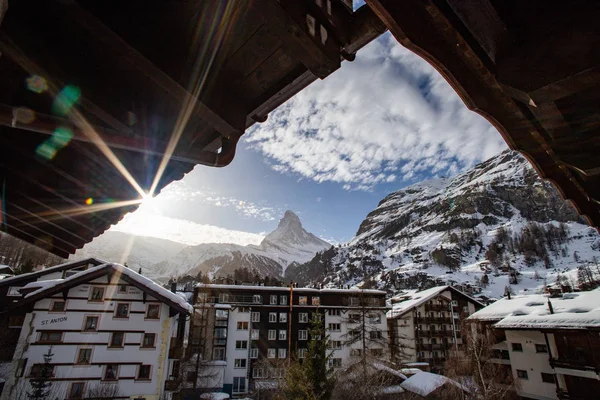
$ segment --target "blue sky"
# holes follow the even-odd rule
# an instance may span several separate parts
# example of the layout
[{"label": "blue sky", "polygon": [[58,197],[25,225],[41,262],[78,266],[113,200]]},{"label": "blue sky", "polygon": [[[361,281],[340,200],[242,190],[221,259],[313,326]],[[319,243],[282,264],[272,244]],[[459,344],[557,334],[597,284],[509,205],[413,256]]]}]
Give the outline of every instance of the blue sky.
[{"label": "blue sky", "polygon": [[384,196],[407,185],[433,177],[454,175],[504,150],[506,146],[499,134],[485,119],[468,110],[448,84],[429,64],[401,46],[388,33],[359,51],[354,63],[344,62],[342,68],[324,80],[316,82],[270,114],[267,122],[253,126],[243,137],[235,160],[230,166],[220,169],[198,166],[182,180],[172,184],[113,229],[192,243],[213,242],[258,243],[264,234],[274,229],[286,209],[297,213],[308,230],[329,241],[342,242],[351,239],[363,219]]}]

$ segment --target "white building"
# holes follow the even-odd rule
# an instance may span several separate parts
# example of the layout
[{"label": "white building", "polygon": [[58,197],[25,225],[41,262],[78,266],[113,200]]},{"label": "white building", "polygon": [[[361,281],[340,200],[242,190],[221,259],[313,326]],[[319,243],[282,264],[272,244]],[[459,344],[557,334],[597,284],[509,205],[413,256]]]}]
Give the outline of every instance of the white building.
[{"label": "white building", "polygon": [[2,394],[2,400],[18,398],[30,389],[30,380],[40,375],[46,352],[51,352],[52,356],[50,361],[52,389],[52,398],[80,398],[100,393],[109,394],[111,398],[157,399],[165,390],[165,382],[173,373],[173,368],[183,347],[186,316],[193,308],[181,297],[157,285],[150,280],[121,265],[105,263],[76,273],[66,278],[27,283],[20,291],[26,295],[16,304],[27,311],[13,359],[13,375],[9,376]]},{"label": "white building", "polygon": [[511,370],[518,394],[523,397],[540,400],[559,399],[596,399],[600,397],[600,289],[588,292],[568,293],[554,299],[543,294],[513,296],[501,299],[472,315],[468,320],[491,327],[495,331],[498,342],[493,347],[496,351],[495,362],[507,365]]},{"label": "white building", "polygon": [[479,309],[483,307],[479,302],[450,286],[441,286],[419,291],[410,291],[392,298],[392,309],[387,314],[389,329],[391,354],[395,359],[404,363],[419,362],[427,362],[435,372],[441,369],[446,359],[453,352],[461,352],[463,348],[463,339],[461,329],[462,321]]}]

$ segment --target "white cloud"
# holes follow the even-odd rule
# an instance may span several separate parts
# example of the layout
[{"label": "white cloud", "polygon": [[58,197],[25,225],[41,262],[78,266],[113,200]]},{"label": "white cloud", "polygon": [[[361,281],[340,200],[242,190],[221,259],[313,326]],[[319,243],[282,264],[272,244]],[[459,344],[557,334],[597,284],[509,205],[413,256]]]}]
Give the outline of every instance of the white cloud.
[{"label": "white cloud", "polygon": [[269,157],[269,163],[275,171],[294,173],[317,182],[331,181],[341,183],[346,190],[369,190],[379,183],[415,179],[426,174],[454,174],[502,151],[506,146],[498,132],[482,117],[469,111],[446,81],[426,62],[401,46],[388,34],[363,49],[353,63],[344,62],[342,68],[323,81],[316,82],[283,105],[269,116],[268,121],[250,130],[245,139],[251,147]]},{"label": "white cloud", "polygon": [[166,239],[183,243],[190,245],[195,245],[203,243],[232,243],[241,245],[254,244],[259,244],[265,236],[263,235],[226,229],[210,225],[198,224],[190,221],[166,217],[141,210],[139,210],[134,213],[128,214],[116,225],[111,228],[111,230],[142,236],[146,236]]}]

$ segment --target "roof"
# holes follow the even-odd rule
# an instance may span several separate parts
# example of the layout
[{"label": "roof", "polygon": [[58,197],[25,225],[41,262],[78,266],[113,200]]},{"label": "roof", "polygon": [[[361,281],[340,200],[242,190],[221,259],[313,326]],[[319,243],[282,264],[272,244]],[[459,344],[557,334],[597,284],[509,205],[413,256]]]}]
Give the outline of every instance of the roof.
[{"label": "roof", "polygon": [[8,265],[0,264],[0,274],[14,274],[14,270],[9,266]]},{"label": "roof", "polygon": [[444,385],[449,384],[453,385],[462,390],[468,392],[467,388],[455,381],[444,376],[422,371],[413,375],[400,384],[401,387],[405,390],[419,395],[425,397]]},{"label": "roof", "polygon": [[418,292],[411,291],[407,294],[402,294],[395,297],[406,298],[407,299],[397,303],[392,303],[392,310],[388,311],[387,318],[398,318],[414,308],[419,306],[446,291],[450,291],[467,299],[478,306],[483,307],[483,304],[451,286],[438,286]]},{"label": "roof", "polygon": [[[511,299],[504,298],[482,309],[470,316],[468,320],[489,321],[498,321],[493,327],[504,329],[581,329],[600,328],[600,288],[589,292],[565,293],[561,298],[551,298],[547,295],[531,295],[511,296]],[[552,314],[547,302],[552,304]]]},{"label": "roof", "polygon": [[593,226],[600,228],[600,160],[597,156],[600,145],[600,96],[600,56],[594,52],[600,42],[600,25],[596,22],[600,11],[600,3],[592,1],[549,2],[545,0],[490,0],[483,2],[448,0],[365,0],[386,25],[398,42],[426,60],[446,79],[468,107],[488,120],[500,133],[510,148],[523,153],[543,178],[553,183],[564,198],[571,200],[577,210]]},{"label": "roof", "polygon": [[72,269],[84,266],[90,264],[96,266],[107,263],[105,261],[95,258],[88,258],[83,260],[73,261],[68,261],[68,262],[29,273],[26,273],[3,279],[0,282],[0,287],[7,285],[16,285],[20,282],[36,279],[42,276],[53,273]]},{"label": "roof", "polygon": [[[290,288],[287,286],[269,286],[247,285],[214,284],[197,283],[196,288],[218,289],[227,290],[250,290],[254,291],[258,290],[269,291],[284,291],[289,292]],[[296,291],[320,293],[336,293],[359,294],[367,294],[386,295],[385,291],[370,289],[351,288],[347,289],[321,289],[301,287],[294,287],[293,290]]]},{"label": "roof", "polygon": [[[194,308],[184,299],[180,296],[158,285],[151,280],[120,264],[109,263],[105,263],[75,274],[65,279],[60,279],[49,281],[44,281],[41,286],[35,286],[37,289],[29,293],[13,307],[18,307],[35,302],[76,286],[107,275],[117,275],[124,280],[160,301],[167,304],[178,312],[187,313],[192,313]],[[40,281],[35,283],[39,285]]]},{"label": "roof", "polygon": [[[170,182],[180,179],[198,164],[223,168],[234,159],[239,140],[249,126],[267,120],[269,113],[317,79],[322,79],[339,68],[343,59],[353,60],[356,52],[387,29],[366,5],[355,11],[336,1],[326,13],[305,2],[269,1],[232,3],[209,1],[193,2],[101,1],[82,0],[75,2],[12,2],[1,20],[0,95],[0,180],[4,185],[3,230],[65,258],[137,208],[147,193],[156,194]],[[307,15],[311,16],[313,24],[306,24]]]}]

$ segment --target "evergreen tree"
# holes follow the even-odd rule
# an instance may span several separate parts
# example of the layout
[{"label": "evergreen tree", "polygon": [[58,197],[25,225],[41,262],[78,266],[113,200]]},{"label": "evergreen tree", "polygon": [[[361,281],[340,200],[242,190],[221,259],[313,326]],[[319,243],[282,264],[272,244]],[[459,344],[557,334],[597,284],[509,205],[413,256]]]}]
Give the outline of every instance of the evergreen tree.
[{"label": "evergreen tree", "polygon": [[329,365],[330,361],[333,356],[332,352],[328,351],[329,337],[324,326],[324,316],[320,313],[314,313],[309,328],[309,334],[310,340],[306,354],[304,359],[299,360],[295,359],[287,370],[283,382],[279,396],[281,399],[292,400],[326,400],[330,399],[336,382],[333,368]]},{"label": "evergreen tree", "polygon": [[47,353],[43,355],[44,359],[44,363],[40,367],[35,373],[33,378],[30,381],[31,391],[26,393],[30,400],[42,400],[49,397],[52,384],[51,379],[53,371],[51,364],[53,354],[50,346]]}]

